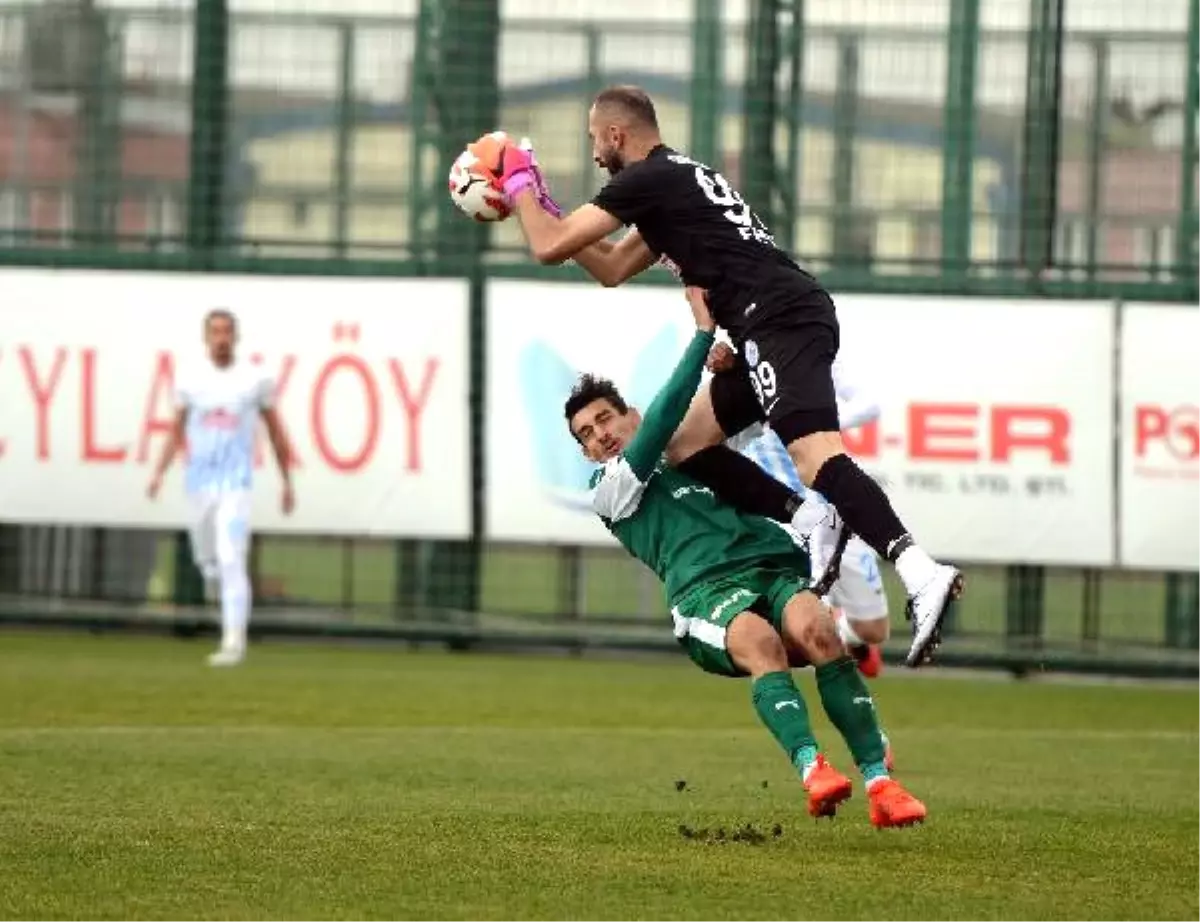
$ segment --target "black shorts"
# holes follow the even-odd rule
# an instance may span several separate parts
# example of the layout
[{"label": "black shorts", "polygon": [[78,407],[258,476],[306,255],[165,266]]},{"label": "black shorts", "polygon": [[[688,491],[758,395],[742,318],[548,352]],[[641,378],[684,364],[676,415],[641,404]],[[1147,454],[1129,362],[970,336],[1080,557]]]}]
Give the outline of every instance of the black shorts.
[{"label": "black shorts", "polygon": [[740,354],[736,368],[713,376],[709,390],[718,422],[727,437],[734,435],[752,425],[766,420],[785,444],[814,432],[839,431],[837,405],[831,369],[839,347],[839,328],[832,298],[819,288],[799,295],[759,296],[755,313],[741,341],[735,343]]}]

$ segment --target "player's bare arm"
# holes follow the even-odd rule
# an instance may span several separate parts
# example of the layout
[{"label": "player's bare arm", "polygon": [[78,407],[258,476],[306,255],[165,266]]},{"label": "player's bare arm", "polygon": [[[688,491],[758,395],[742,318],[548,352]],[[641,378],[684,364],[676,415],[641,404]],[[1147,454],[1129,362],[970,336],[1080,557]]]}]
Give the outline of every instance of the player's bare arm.
[{"label": "player's bare arm", "polygon": [[542,209],[533,190],[527,190],[514,197],[514,207],[529,245],[531,254],[540,264],[557,265],[573,258],[587,247],[609,236],[621,227],[621,223],[616,217],[590,203],[581,206],[560,220]]},{"label": "player's bare arm", "polygon": [[604,287],[617,287],[644,271],[657,262],[657,257],[635,230],[616,243],[603,239],[583,249],[572,258]]},{"label": "player's bare arm", "polygon": [[283,483],[281,498],[281,509],[286,514],[290,514],[295,504],[294,490],[291,475],[291,452],[287,438],[276,409],[269,407],[261,410],[261,415]]},{"label": "player's bare arm", "polygon": [[186,440],[185,430],[188,412],[186,408],[177,409],[176,414],[172,421],[167,440],[155,468],[146,493],[151,500],[156,499],[160,491],[165,474],[184,445]]}]

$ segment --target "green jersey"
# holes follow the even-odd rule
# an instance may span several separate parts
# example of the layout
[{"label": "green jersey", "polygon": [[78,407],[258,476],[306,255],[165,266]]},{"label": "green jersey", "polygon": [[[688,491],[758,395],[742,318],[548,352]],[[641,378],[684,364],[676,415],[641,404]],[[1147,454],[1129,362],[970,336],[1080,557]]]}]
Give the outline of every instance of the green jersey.
[{"label": "green jersey", "polygon": [[662,457],[669,440],[681,422],[700,379],[713,334],[698,332],[668,381],[647,410],[639,430],[624,452],[593,474],[593,509],[626,550],[654,570],[664,584],[668,600],[673,600],[699,584],[743,568],[776,561],[792,567],[808,561],[789,531],[771,520],[741,512],[717,498],[709,488],[666,465]]}]

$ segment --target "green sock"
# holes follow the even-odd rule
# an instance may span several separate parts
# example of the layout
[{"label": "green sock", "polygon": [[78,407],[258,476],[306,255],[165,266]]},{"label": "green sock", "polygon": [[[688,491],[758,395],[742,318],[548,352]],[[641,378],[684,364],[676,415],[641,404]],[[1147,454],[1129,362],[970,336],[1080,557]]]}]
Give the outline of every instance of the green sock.
[{"label": "green sock", "polygon": [[753,702],[759,717],[787,754],[799,772],[803,776],[815,761],[818,753],[817,745],[812,732],[806,705],[789,672],[781,671],[763,675],[754,681],[752,688]]},{"label": "green sock", "polygon": [[873,702],[868,689],[851,657],[845,657],[815,668],[817,684],[824,709],[843,737],[866,782],[882,777],[888,777],[884,762],[885,752],[883,738],[877,721]]}]

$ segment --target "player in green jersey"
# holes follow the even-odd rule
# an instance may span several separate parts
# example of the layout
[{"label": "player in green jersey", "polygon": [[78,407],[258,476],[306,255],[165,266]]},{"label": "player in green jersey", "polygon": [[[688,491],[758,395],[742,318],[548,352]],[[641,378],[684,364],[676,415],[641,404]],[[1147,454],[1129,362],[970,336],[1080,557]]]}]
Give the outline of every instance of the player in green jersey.
[{"label": "player in green jersey", "polygon": [[754,709],[798,770],[808,794],[808,809],[813,816],[831,816],[852,791],[851,781],[825,761],[814,737],[804,701],[790,674],[791,667],[813,665],[823,708],[848,745],[866,783],[873,826],[903,826],[924,820],[926,807],[889,776],[884,763],[884,747],[869,691],[839,638],[829,610],[809,588],[809,559],[790,533],[771,520],[743,513],[720,500],[710,489],[665,463],[664,452],[697,389],[715,330],[702,290],[687,290],[698,330],[665,386],[642,415],[627,405],[610,381],[584,375],[566,402],[565,413],[571,431],[589,459],[601,465],[592,479],[594,509],[621,544],[656,573],[664,584],[677,638],[696,665],[716,675],[751,678]]}]

